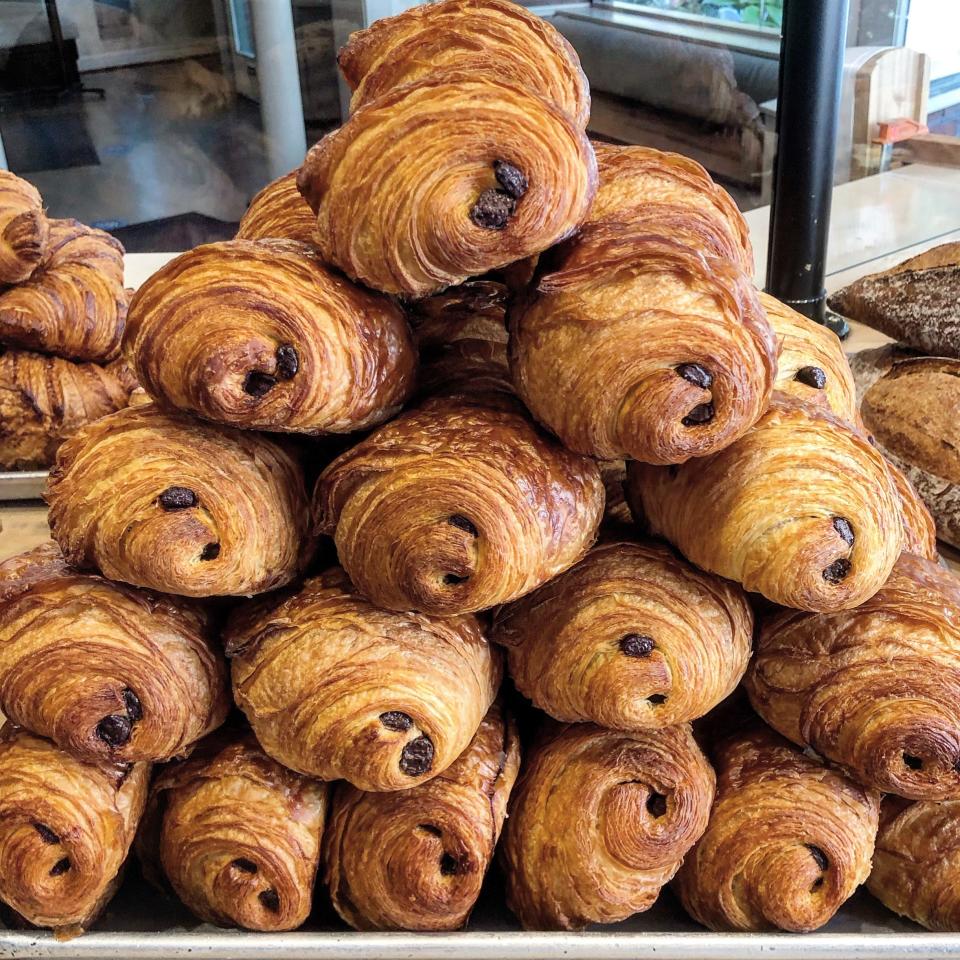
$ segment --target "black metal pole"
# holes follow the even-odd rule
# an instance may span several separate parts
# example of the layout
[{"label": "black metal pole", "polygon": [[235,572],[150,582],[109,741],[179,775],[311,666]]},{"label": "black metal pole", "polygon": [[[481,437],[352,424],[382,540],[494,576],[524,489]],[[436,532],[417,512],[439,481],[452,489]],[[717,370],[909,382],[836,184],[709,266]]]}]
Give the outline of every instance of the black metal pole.
[{"label": "black metal pole", "polygon": [[824,283],[844,51],[849,0],[786,0],[783,19],[777,118],[777,145],[770,224],[766,286],[769,293],[843,336],[843,321],[827,313]]}]

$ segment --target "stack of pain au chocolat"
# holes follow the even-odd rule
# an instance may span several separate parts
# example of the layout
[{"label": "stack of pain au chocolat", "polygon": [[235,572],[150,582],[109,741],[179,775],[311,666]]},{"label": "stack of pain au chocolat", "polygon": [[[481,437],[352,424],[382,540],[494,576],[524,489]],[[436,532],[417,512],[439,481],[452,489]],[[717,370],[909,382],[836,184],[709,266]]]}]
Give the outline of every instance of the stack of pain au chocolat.
[{"label": "stack of pain au chocolat", "polygon": [[443,0],[377,23],[352,37],[339,60],[353,93],[351,118],[312,149],[302,166],[255,197],[235,240],[201,246],[170,261],[133,295],[122,350],[149,398],[78,429],[61,447],[46,490],[53,542],[0,565],[0,896],[19,918],[69,934],[89,925],[111,897],[131,848],[147,877],[209,923],[268,931],[296,929],[326,895],[345,922],[361,930],[454,930],[466,924],[487,872],[525,929],[576,929],[648,910],[669,883],[692,918],[715,930],[816,930],[863,884],[892,909],[932,928],[960,928],[960,584],[938,564],[932,521],[906,479],[876,450],[857,413],[853,378],[835,337],[754,288],[748,230],[730,199],[694,161],[644,148],[592,144],[585,135],[589,93],[574,52],[549,24],[505,0]]},{"label": "stack of pain au chocolat", "polygon": [[136,383],[128,367],[119,357],[128,297],[123,285],[123,248],[116,238],[73,220],[48,218],[36,188],[8,171],[0,170],[0,471],[21,471],[49,467],[61,442],[82,425],[126,406]]}]

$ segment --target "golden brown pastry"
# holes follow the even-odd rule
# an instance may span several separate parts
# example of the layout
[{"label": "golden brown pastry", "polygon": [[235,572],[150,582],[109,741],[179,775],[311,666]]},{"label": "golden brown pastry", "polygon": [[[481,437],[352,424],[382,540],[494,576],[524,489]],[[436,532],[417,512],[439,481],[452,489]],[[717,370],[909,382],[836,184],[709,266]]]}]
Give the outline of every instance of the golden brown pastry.
[{"label": "golden brown pastry", "polygon": [[951,800],[942,802],[920,801],[912,802],[888,795],[883,800],[872,871],[867,882],[867,889],[889,909],[935,931],[960,931],[960,800]]},{"label": "golden brown pastry", "polygon": [[755,710],[772,726],[797,744],[807,745],[869,786],[910,798],[935,800],[960,798],[960,581],[936,563],[903,553],[883,589],[857,609],[814,615],[784,611],[764,621],[745,683]]},{"label": "golden brown pastry", "polygon": [[628,528],[633,529],[634,525],[629,506],[626,501],[624,486],[626,479],[626,463],[622,460],[609,460],[598,462],[605,491],[605,505],[603,522],[606,527],[611,529],[620,528]]},{"label": "golden brown pastry", "polygon": [[903,472],[887,459],[887,466],[899,496],[903,523],[903,551],[935,561],[939,558],[934,519],[911,482]]},{"label": "golden brown pastry", "polygon": [[314,244],[315,216],[297,189],[298,168],[268,184],[254,196],[240,222],[236,238],[248,240],[275,238],[292,240],[310,244]]},{"label": "golden brown pastry", "polygon": [[20,283],[30,277],[42,260],[48,240],[49,227],[39,192],[29,183],[7,170],[0,170],[0,285]]},{"label": "golden brown pastry", "polygon": [[808,756],[756,721],[719,744],[711,754],[717,774],[717,793],[707,829],[676,874],[675,888],[686,911],[697,921],[715,931],[760,931],[778,929],[804,933],[822,927],[868,877],[878,822],[879,795]]},{"label": "golden brown pastry", "polygon": [[0,731],[0,899],[32,925],[55,928],[61,936],[77,935],[95,919],[113,896],[146,801],[150,764],[98,765],[77,759],[48,741],[7,724]]},{"label": "golden brown pastry", "polygon": [[88,227],[74,220],[51,220],[45,256],[28,280],[0,292],[0,342],[78,360],[104,362],[117,355],[122,337],[128,296],[123,284],[123,246],[106,232]]},{"label": "golden brown pastry", "polygon": [[126,406],[135,382],[118,361],[106,367],[91,363],[76,363],[58,358],[20,350],[4,350],[0,346],[0,470],[28,470],[50,466],[60,443],[82,425]]},{"label": "golden brown pastry", "polygon": [[500,851],[509,906],[525,929],[580,929],[592,922],[611,923],[649,909],[706,827],[715,787],[715,776],[686,725],[632,734],[604,730],[591,724],[550,724],[525,757],[522,774],[513,792]]},{"label": "golden brown pastry", "polygon": [[832,331],[800,314],[766,293],[760,293],[760,301],[780,344],[776,389],[793,396],[802,401],[825,402],[837,417],[854,425],[860,425],[854,379],[838,338]]},{"label": "golden brown pastry", "polygon": [[137,838],[137,851],[149,879],[163,888],[167,883],[190,910],[205,922],[262,931],[283,931],[298,928],[309,916],[327,805],[327,785],[296,774],[267,757],[249,732],[224,730],[203,741],[189,759],[167,766],[153,782],[143,828]]},{"label": "golden brown pastry", "polygon": [[517,391],[536,419],[554,431],[571,450],[603,459],[630,458],[658,464],[678,463],[722,449],[748,430],[764,410],[775,382],[777,343],[748,275],[736,261],[722,223],[692,204],[684,206],[651,202],[629,209],[629,217],[592,218],[574,238],[541,259],[538,277],[510,309],[510,362]]},{"label": "golden brown pastry", "polygon": [[476,618],[467,615],[445,619],[383,611],[360,597],[341,568],[333,567],[285,597],[265,597],[235,611],[225,635],[227,655],[232,658],[233,694],[267,753],[291,769],[325,780],[345,779],[364,791],[405,790],[443,772],[467,746],[498,691],[501,675],[500,653],[488,643]]},{"label": "golden brown pastry", "polygon": [[338,55],[338,64],[353,93],[351,112],[395,88],[428,77],[436,71],[453,68],[470,74],[501,78],[528,89],[565,111],[580,128],[585,130],[590,114],[589,86],[574,48],[548,21],[517,4],[501,0],[443,0],[437,3],[410,8],[399,15],[378,20],[369,27],[353,33]]},{"label": "golden brown pastry", "polygon": [[405,413],[338,458],[320,475],[315,496],[318,531],[334,536],[340,561],[361,593],[380,606],[395,610],[415,610],[440,616],[482,610],[525,594],[572,565],[586,553],[596,536],[603,509],[603,486],[595,463],[568,452],[535,429],[514,399],[500,393],[477,397],[434,398]]},{"label": "golden brown pastry", "polygon": [[214,645],[209,614],[195,604],[135,589],[68,569],[56,545],[49,542],[0,564],[0,710],[10,721],[50,739],[76,756],[96,761],[165,760],[185,752],[193,742],[223,722],[230,706],[225,666]]},{"label": "golden brown pastry", "polygon": [[129,407],[81,428],[61,446],[44,495],[48,503],[51,533],[69,563],[82,569],[96,569],[110,579],[184,596],[249,595],[285,585],[303,569],[313,548],[309,528],[309,509],[301,467],[285,448],[260,435],[207,425],[181,414],[163,412],[151,403]]},{"label": "golden brown pastry", "polygon": [[805,405],[784,394],[776,393],[766,413],[744,437],[712,456],[667,469],[635,463],[628,465],[627,497],[636,517],[645,517],[652,531],[674,544],[687,559],[703,569],[737,581],[775,603],[805,610],[837,610],[861,605],[884,584],[901,549],[903,537],[900,498],[882,456],[861,435],[820,406]]},{"label": "golden brown pastry", "polygon": [[513,388],[507,356],[507,335],[505,315],[508,292],[504,285],[495,281],[480,280],[469,282],[418,302],[411,309],[411,322],[420,353],[419,392],[423,395],[498,391],[513,394]]},{"label": "golden brown pastry", "polygon": [[158,400],[213,421],[244,428],[317,434],[351,432],[374,426],[396,414],[412,391],[416,355],[407,321],[399,307],[387,298],[359,288],[323,265],[313,248],[289,240],[252,241],[238,240],[202,245],[172,260],[141,286],[131,302],[124,348],[143,388]]},{"label": "golden brown pastry", "polygon": [[335,788],[324,844],[324,871],[333,905],[344,920],[358,930],[456,930],[465,924],[477,899],[503,825],[508,800],[520,765],[519,743],[513,722],[499,703],[493,703],[470,744],[449,768],[434,779],[408,790],[386,793],[365,793],[345,783]]},{"label": "golden brown pastry", "polygon": [[572,232],[586,214],[596,188],[596,162],[586,135],[563,111],[531,91],[498,76],[473,72],[441,71],[390,91],[359,109],[342,127],[324,137],[308,154],[298,178],[299,189],[317,215],[317,243],[325,259],[372,288],[409,297],[421,297],[544,250]]},{"label": "golden brown pastry", "polygon": [[597,545],[579,564],[530,594],[497,610],[491,638],[506,648],[510,674],[519,690],[550,716],[563,721],[592,721],[606,728],[629,731],[665,727],[702,716],[734,690],[743,675],[751,652],[753,617],[744,592],[734,584],[695,569],[665,545],[652,541],[640,543],[614,539]]}]

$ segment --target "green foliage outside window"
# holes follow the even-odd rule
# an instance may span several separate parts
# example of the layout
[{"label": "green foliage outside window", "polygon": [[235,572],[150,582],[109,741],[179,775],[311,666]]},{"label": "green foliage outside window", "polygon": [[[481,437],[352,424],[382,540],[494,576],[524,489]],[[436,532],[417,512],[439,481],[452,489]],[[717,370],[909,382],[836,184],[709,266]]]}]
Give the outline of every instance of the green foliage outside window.
[{"label": "green foliage outside window", "polygon": [[759,26],[779,30],[782,25],[783,0],[638,0],[642,5],[653,6],[662,9],[705,16],[755,27]]}]

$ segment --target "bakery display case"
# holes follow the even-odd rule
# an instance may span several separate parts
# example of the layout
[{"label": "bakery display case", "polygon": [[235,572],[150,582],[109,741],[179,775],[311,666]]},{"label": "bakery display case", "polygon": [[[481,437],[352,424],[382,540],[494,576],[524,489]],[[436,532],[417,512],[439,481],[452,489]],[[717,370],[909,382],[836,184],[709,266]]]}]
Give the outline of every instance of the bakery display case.
[{"label": "bakery display case", "polygon": [[417,5],[396,0],[19,0],[0,12],[0,950],[17,958],[536,958],[959,957],[960,610],[957,430],[960,309],[960,73],[954,5],[943,0],[445,0]]}]

